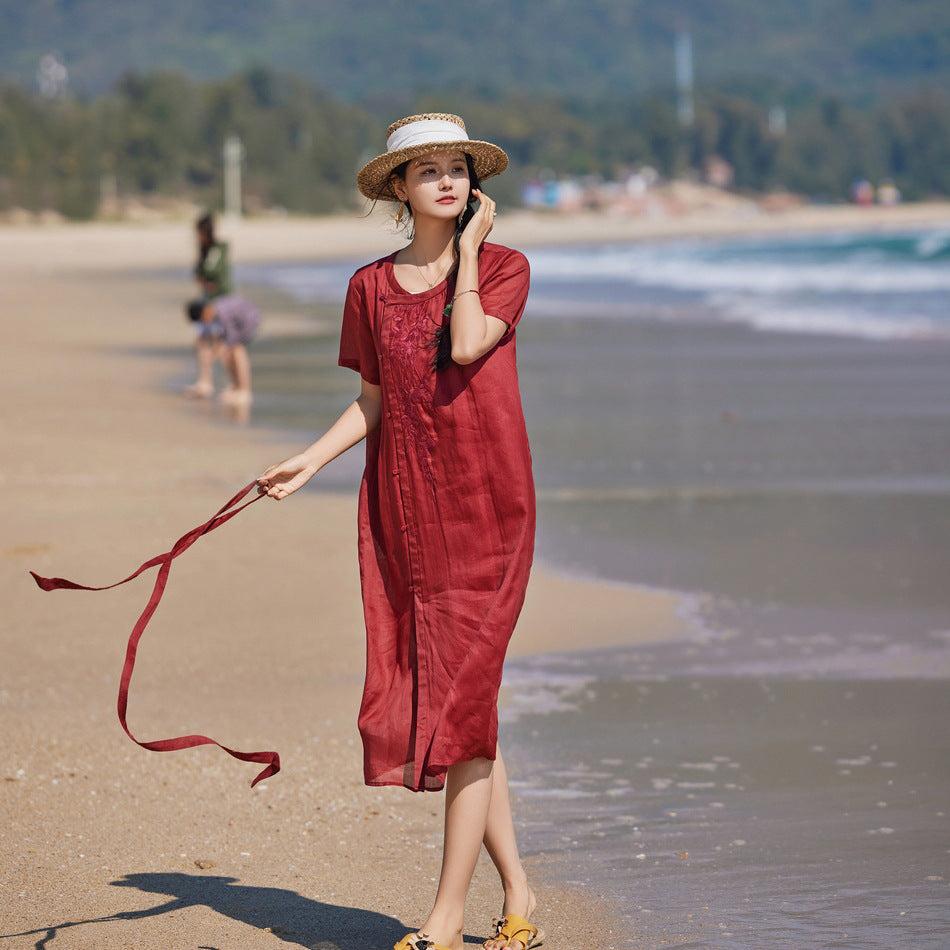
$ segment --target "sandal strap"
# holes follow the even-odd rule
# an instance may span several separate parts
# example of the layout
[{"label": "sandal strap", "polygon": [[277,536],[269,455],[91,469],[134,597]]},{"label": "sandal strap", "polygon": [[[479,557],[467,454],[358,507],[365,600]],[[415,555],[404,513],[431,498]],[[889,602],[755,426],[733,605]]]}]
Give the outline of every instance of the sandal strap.
[{"label": "sandal strap", "polygon": [[[498,936],[506,938],[508,941],[517,940],[526,947],[530,945],[532,939],[537,936],[539,930],[526,919],[516,914],[510,914],[501,919]],[[521,934],[526,934],[528,939],[522,939]]]}]

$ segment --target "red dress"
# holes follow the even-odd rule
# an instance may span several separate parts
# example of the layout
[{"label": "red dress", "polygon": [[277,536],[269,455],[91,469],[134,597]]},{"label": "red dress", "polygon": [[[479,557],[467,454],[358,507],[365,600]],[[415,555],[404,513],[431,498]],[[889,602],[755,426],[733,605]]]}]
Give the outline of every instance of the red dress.
[{"label": "red dress", "polygon": [[367,670],[359,721],[364,750],[364,777],[368,785],[402,785],[416,791],[442,789],[447,766],[475,758],[496,758],[497,698],[505,653],[524,599],[533,554],[535,503],[530,454],[517,381],[514,329],[523,312],[529,284],[528,262],[521,253],[498,245],[484,244],[479,255],[480,299],[485,312],[504,321],[511,328],[493,350],[471,365],[434,369],[437,330],[449,321],[442,314],[454,291],[454,278],[420,294],[409,294],[394,280],[394,254],[359,269],[350,281],[344,313],[339,362],[382,388],[382,424],[366,439],[366,464],[359,495],[359,557],[367,641]]}]

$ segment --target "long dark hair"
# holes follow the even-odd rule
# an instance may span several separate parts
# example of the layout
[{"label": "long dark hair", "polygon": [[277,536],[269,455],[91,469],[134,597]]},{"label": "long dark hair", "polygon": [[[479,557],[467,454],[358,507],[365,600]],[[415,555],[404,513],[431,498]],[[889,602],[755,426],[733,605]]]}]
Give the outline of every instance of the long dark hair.
[{"label": "long dark hair", "polygon": [[470,185],[469,197],[464,211],[459,217],[453,242],[456,256],[459,257],[459,246],[460,238],[465,228],[476,212],[478,205],[478,199],[473,196],[472,191],[481,189],[481,181],[476,171],[473,158],[470,154],[465,153],[469,175]]},{"label": "long dark hair", "polygon": [[214,215],[210,212],[206,212],[197,219],[195,226],[200,238],[199,247],[200,245],[198,267],[202,267],[211,249],[216,243]]}]

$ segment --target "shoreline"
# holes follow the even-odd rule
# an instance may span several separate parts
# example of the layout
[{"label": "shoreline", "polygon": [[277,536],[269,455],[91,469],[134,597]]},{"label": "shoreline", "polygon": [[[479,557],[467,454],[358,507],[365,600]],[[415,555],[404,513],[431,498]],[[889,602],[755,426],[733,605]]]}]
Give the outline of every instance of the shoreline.
[{"label": "shoreline", "polygon": [[[816,205],[771,212],[745,209],[652,217],[636,217],[584,212],[562,214],[519,211],[499,213],[492,239],[520,247],[645,241],[696,237],[757,235],[767,233],[849,230],[881,231],[910,227],[950,225],[950,201],[900,204],[895,206]],[[153,221],[32,224],[0,224],[0,273],[10,269],[31,271],[38,274],[65,272],[152,271],[179,267],[187,275],[192,242],[191,219]],[[371,212],[321,217],[262,217],[220,222],[221,236],[233,244],[236,261],[247,263],[358,258],[390,252],[405,243],[385,208]]]}]

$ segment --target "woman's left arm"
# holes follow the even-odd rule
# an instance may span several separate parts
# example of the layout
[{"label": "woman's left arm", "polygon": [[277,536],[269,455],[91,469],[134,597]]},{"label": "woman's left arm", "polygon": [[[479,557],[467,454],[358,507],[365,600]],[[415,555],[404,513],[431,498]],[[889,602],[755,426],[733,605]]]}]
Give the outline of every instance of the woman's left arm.
[{"label": "woman's left arm", "polygon": [[504,321],[484,312],[479,295],[478,250],[492,229],[495,215],[495,202],[477,189],[474,193],[480,200],[479,207],[461,235],[459,246],[459,261],[450,323],[451,355],[453,361],[461,365],[473,363],[489,352],[503,337],[509,327]]}]

